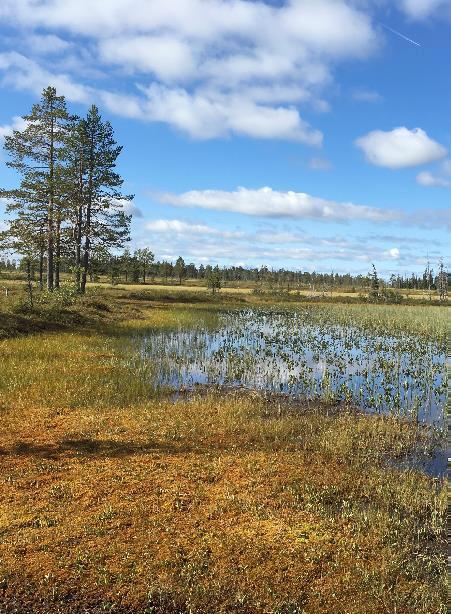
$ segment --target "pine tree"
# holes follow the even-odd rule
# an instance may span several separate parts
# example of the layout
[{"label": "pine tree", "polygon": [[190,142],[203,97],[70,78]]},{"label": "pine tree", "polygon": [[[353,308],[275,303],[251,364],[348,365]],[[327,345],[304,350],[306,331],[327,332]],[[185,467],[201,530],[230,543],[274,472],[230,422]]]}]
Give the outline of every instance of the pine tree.
[{"label": "pine tree", "polygon": [[378,276],[375,265],[373,263],[372,265],[372,270],[369,274],[370,282],[370,297],[377,300],[379,297],[380,286],[380,282]]},{"label": "pine tree", "polygon": [[174,272],[177,277],[178,277],[180,286],[182,283],[182,279],[185,278],[186,274],[186,267],[184,259],[180,256],[175,263]]},{"label": "pine tree", "polygon": [[144,285],[146,283],[146,275],[150,267],[154,261],[154,255],[149,248],[142,248],[144,249],[139,249],[135,252],[134,256],[139,264],[141,271]]},{"label": "pine tree", "polygon": [[212,290],[212,294],[214,294],[221,289],[221,279],[219,271],[216,267],[208,276],[207,279],[207,287]]},{"label": "pine tree", "polygon": [[129,274],[133,267],[133,257],[131,254],[130,249],[126,248],[123,253],[120,259],[121,269],[125,276],[125,282],[127,283],[129,279]]},{"label": "pine tree", "polygon": [[75,246],[75,271],[81,271],[81,276],[76,272],[80,285],[80,292],[85,293],[92,250],[98,246],[109,248],[120,248],[129,237],[131,217],[124,212],[123,205],[134,197],[121,194],[120,189],[124,181],[115,170],[117,159],[123,149],[115,142],[112,125],[107,121],[103,121],[96,106],[92,105],[88,112],[87,117],[72,127],[67,156],[70,161],[70,178],[67,189],[73,196],[72,217],[73,231],[72,235]]},{"label": "pine tree", "polygon": [[447,300],[448,290],[448,274],[444,267],[443,260],[440,260],[439,264],[439,268],[437,280],[437,288],[439,296],[440,301],[443,301]]},{"label": "pine tree", "polygon": [[64,171],[64,187],[67,200],[70,204],[68,212],[68,220],[70,228],[67,238],[69,251],[73,252],[73,269],[77,290],[81,291],[82,253],[83,228],[85,205],[85,182],[87,170],[86,166],[88,145],[84,121],[77,117],[73,117],[70,126],[69,134],[64,154],[66,164]]},{"label": "pine tree", "polygon": [[33,235],[41,235],[41,241],[45,240],[47,264],[47,288],[51,291],[59,285],[59,267],[61,226],[63,219],[62,161],[60,156],[67,137],[67,125],[69,118],[64,97],[57,95],[55,88],[49,87],[43,91],[40,102],[33,106],[30,114],[23,117],[27,126],[21,131],[15,130],[12,135],[6,137],[4,147],[11,159],[5,164],[16,171],[22,176],[20,185],[17,189],[0,191],[0,195],[8,199],[7,213],[15,213],[28,230],[35,229]]}]

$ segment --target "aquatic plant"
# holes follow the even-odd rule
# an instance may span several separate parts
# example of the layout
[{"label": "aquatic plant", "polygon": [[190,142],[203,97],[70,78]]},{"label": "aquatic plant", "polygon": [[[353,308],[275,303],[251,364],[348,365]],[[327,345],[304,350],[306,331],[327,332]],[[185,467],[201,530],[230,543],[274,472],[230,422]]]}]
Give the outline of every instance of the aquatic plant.
[{"label": "aquatic plant", "polygon": [[379,308],[374,306],[357,310],[348,308],[248,309],[220,314],[214,329],[203,327],[201,321],[194,328],[181,326],[178,330],[156,332],[140,336],[141,354],[144,360],[157,366],[153,373],[154,387],[171,387],[176,390],[191,388],[197,384],[216,384],[259,389],[333,402],[343,400],[351,401],[367,411],[380,412],[432,422],[442,421],[446,389],[445,366],[445,335],[437,322],[420,320],[412,311],[402,314],[412,316],[402,319],[390,308]]}]

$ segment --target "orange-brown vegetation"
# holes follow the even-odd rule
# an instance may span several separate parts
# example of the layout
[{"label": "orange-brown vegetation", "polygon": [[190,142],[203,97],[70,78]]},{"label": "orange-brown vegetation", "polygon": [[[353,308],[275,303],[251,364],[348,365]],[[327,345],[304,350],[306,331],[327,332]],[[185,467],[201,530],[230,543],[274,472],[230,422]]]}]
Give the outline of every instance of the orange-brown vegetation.
[{"label": "orange-brown vegetation", "polygon": [[[445,498],[436,481],[416,471],[401,471],[386,461],[402,457],[425,436],[421,428],[391,418],[361,415],[344,406],[289,404],[252,393],[214,391],[177,400],[152,396],[134,372],[122,337],[72,332],[0,341],[0,525],[0,612],[41,613],[107,612],[337,614],[430,614],[444,611],[443,519]],[[153,326],[164,326],[175,316],[162,311],[153,313]]]}]

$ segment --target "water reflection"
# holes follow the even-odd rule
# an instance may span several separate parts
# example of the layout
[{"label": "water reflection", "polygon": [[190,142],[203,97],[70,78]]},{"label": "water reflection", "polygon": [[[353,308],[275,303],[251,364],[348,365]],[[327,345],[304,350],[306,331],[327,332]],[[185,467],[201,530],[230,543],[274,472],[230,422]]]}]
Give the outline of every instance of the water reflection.
[{"label": "water reflection", "polygon": [[312,398],[347,399],[366,411],[390,413],[440,425],[443,421],[446,389],[445,366],[445,350],[436,339],[427,339],[402,331],[384,334],[349,325],[339,325],[325,318],[312,317],[309,311],[251,310],[222,314],[215,330],[201,329],[158,332],[140,339],[142,356],[158,364],[153,383],[155,387],[169,387],[176,390],[191,389],[197,384],[213,384],[239,386]]}]

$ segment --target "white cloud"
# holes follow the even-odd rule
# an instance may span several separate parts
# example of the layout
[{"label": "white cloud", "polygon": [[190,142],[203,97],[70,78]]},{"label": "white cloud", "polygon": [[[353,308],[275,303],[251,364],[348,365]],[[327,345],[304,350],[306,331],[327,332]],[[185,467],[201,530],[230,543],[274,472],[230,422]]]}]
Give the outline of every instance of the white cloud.
[{"label": "white cloud", "polygon": [[369,14],[354,4],[344,0],[291,0],[275,7],[262,0],[170,0],[110,0],[1,0],[0,19],[12,25],[29,28],[37,53],[51,51],[59,44],[65,44],[61,34],[83,36],[87,47],[98,56],[91,60],[85,53],[86,75],[92,74],[92,63],[97,68],[107,65],[118,67],[120,77],[137,74],[140,81],[136,95],[97,89],[74,81],[68,73],[52,75],[33,61],[18,54],[0,61],[7,82],[17,88],[37,91],[45,80],[54,84],[72,101],[85,102],[88,97],[103,102],[112,112],[149,121],[164,122],[196,138],[215,138],[238,134],[254,138],[283,139],[314,145],[321,145],[322,133],[310,127],[295,104],[309,104],[316,110],[328,110],[328,105],[320,93],[332,80],[332,71],[338,61],[367,58],[377,47],[379,42]]},{"label": "white cloud", "polygon": [[116,114],[141,120],[167,123],[195,138],[204,139],[223,137],[233,134],[245,135],[254,138],[282,139],[300,142],[315,146],[322,145],[322,133],[311,128],[300,116],[295,107],[273,106],[258,104],[251,99],[237,95],[228,95],[211,92],[192,94],[182,88],[171,88],[155,83],[146,88],[140,88],[144,96],[123,95],[78,84],[65,74],[53,74],[43,69],[35,62],[16,52],[0,54],[0,69],[6,71],[4,81],[10,86],[20,89],[26,89],[38,94],[48,85],[52,85],[70,101],[86,103],[98,101]]},{"label": "white cloud", "polygon": [[244,0],[172,0],[166,3],[158,0],[49,0],[2,0],[0,14],[5,20],[23,25],[50,28],[61,28],[73,33],[102,38],[120,35],[160,31],[176,32],[180,37],[204,43],[217,43],[227,38],[236,43],[236,38],[251,39],[255,42],[281,40],[287,48],[295,42],[314,51],[335,56],[362,56],[373,48],[375,36],[368,16],[344,0],[292,0],[276,7],[262,1],[248,2]]},{"label": "white cloud", "polygon": [[136,36],[134,37],[112,38],[102,39],[99,44],[99,49],[102,60],[120,65],[130,70],[136,70],[146,73],[151,72],[164,81],[168,80],[187,79],[195,74],[196,66],[190,46],[186,43],[172,36]]},{"label": "white cloud", "polygon": [[416,179],[418,184],[424,187],[445,187],[443,188],[451,187],[451,160],[445,160],[439,167],[436,172],[424,171],[418,174]]},{"label": "white cloud", "polygon": [[[361,237],[345,237],[335,236],[323,237],[305,234],[296,230],[286,230],[273,226],[253,232],[248,231],[220,230],[204,224],[194,223],[176,219],[159,219],[145,225],[143,234],[138,241],[139,245],[151,245],[158,258],[173,260],[181,254],[187,259],[200,263],[227,263],[237,264],[237,253],[242,264],[268,264],[274,266],[287,261],[297,262],[297,266],[305,268],[306,263],[341,261],[347,270],[349,263],[390,262],[411,262],[416,249],[415,245],[410,246],[404,238],[403,252],[397,247],[386,248],[377,241],[365,239],[365,246],[363,250]],[[147,229],[152,232],[151,241],[146,234]],[[168,236],[172,250],[168,253]],[[336,265],[325,264],[326,268],[333,265],[336,271]]]},{"label": "white cloud", "polygon": [[198,207],[206,209],[236,212],[254,216],[299,219],[310,219],[326,221],[343,222],[355,220],[365,220],[375,222],[385,222],[399,219],[400,214],[392,210],[386,210],[349,203],[340,203],[315,197],[308,194],[290,191],[286,192],[275,191],[268,187],[255,190],[240,188],[234,192],[230,192],[214,190],[190,191],[179,195],[168,193],[157,195],[158,201],[179,207]]},{"label": "white cloud", "polygon": [[397,259],[401,258],[400,257],[400,252],[399,248],[392,248],[388,250],[388,254],[390,258]]},{"label": "white cloud", "polygon": [[186,235],[190,236],[192,235],[211,236],[227,238],[240,238],[243,236],[243,232],[237,231],[227,231],[219,230],[203,224],[195,224],[179,220],[164,220],[160,219],[146,224],[146,229],[158,233],[167,234]]},{"label": "white cloud", "polygon": [[324,171],[331,170],[332,166],[331,162],[327,159],[325,158],[315,157],[310,159],[309,164],[309,168],[313,170]]},{"label": "white cloud", "polygon": [[113,205],[117,210],[122,211],[127,215],[131,215],[136,218],[142,218],[143,214],[140,208],[133,203],[133,201],[117,199],[113,199],[112,202]]},{"label": "white cloud", "polygon": [[446,148],[429,137],[425,131],[419,128],[410,130],[405,127],[399,127],[387,132],[375,130],[356,140],[356,145],[363,151],[368,162],[375,165],[395,169],[420,165],[432,162],[445,157],[447,153]]},{"label": "white cloud", "polygon": [[435,15],[440,12],[444,12],[449,15],[451,4],[451,0],[402,0],[402,8],[408,16],[414,19],[423,19]]},{"label": "white cloud", "polygon": [[352,98],[359,102],[365,102],[374,103],[383,101],[383,97],[376,91],[368,89],[357,89],[352,92]]},{"label": "white cloud", "polygon": [[12,124],[0,125],[0,147],[1,147],[6,136],[11,136],[16,129],[20,131],[24,129],[27,125],[25,120],[22,117],[14,116],[11,123]]},{"label": "white cloud", "polygon": [[429,171],[423,171],[417,175],[416,179],[418,184],[424,187],[451,187],[451,180],[435,175]]},{"label": "white cloud", "polygon": [[131,202],[125,202],[122,207],[123,211],[128,215],[131,215],[136,218],[142,218],[143,214],[140,208],[135,205]]},{"label": "white cloud", "polygon": [[3,82],[10,87],[31,91],[36,94],[40,94],[44,88],[50,85],[54,86],[58,91],[66,96],[70,101],[75,102],[87,103],[92,102],[94,89],[74,82],[67,74],[55,74],[43,68],[36,62],[16,52],[7,52],[5,53],[0,53],[0,71],[4,72]]},{"label": "white cloud", "polygon": [[449,207],[446,209],[435,209],[430,207],[430,208],[410,214],[406,220],[410,225],[417,226],[424,229],[432,229],[437,228],[441,230],[451,232],[451,210]]},{"label": "white cloud", "polygon": [[238,95],[227,95],[207,93],[191,94],[183,88],[168,88],[161,85],[154,84],[144,90],[148,99],[143,106],[143,112],[154,121],[166,122],[196,138],[206,139],[226,136],[232,133],[241,134],[255,138],[283,139],[302,142],[312,145],[322,145],[322,133],[313,129],[300,117],[296,108],[278,107],[257,104]]},{"label": "white cloud", "polygon": [[71,44],[56,35],[50,34],[42,35],[44,34],[38,34],[34,35],[26,36],[26,42],[31,49],[35,52],[42,55],[58,54],[70,48]]}]

